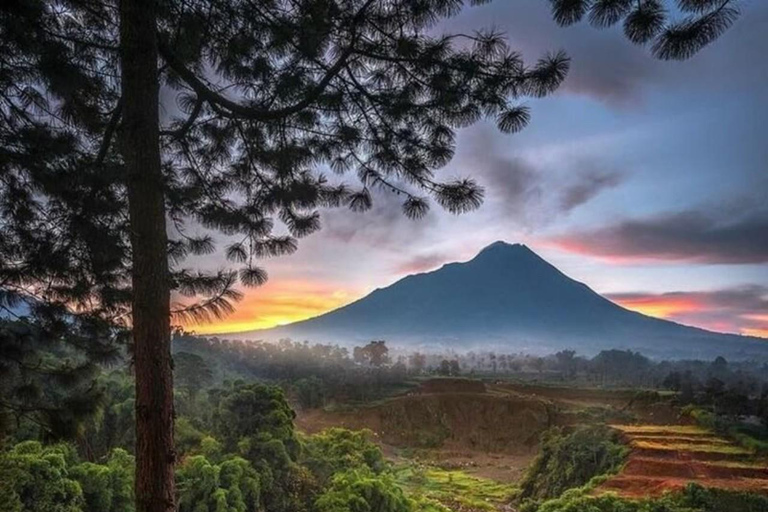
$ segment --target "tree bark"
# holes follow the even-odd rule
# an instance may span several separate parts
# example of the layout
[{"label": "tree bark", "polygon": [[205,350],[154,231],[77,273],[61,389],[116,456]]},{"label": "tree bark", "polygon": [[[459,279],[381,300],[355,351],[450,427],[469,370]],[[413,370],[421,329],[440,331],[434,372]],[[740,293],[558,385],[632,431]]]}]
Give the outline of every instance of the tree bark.
[{"label": "tree bark", "polygon": [[121,133],[122,151],[126,166],[132,249],[132,276],[133,298],[132,307],[136,405],[136,470],[135,489],[137,512],[168,512],[174,510],[174,466],[172,363],[170,351],[170,295],[165,212],[160,153],[158,101],[159,90],[155,0],[120,0],[121,80],[123,111]]}]

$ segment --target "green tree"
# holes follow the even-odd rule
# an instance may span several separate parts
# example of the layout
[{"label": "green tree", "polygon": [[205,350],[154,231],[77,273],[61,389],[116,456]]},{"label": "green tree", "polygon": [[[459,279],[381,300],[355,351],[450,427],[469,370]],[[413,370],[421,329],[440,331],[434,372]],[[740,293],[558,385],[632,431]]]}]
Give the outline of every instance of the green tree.
[{"label": "green tree", "polygon": [[113,451],[104,465],[87,462],[72,466],[70,470],[70,476],[79,483],[82,489],[85,502],[82,512],[133,512],[135,508],[134,504],[133,485],[134,457],[124,450],[118,448]]},{"label": "green tree", "polygon": [[73,450],[65,445],[43,447],[39,442],[29,441],[15,445],[9,452],[0,453],[0,501],[4,511],[13,512],[82,512],[85,503],[80,485],[70,476],[68,468],[74,455]]},{"label": "green tree", "polygon": [[[25,315],[6,320],[2,318],[2,311],[8,296],[0,288],[0,447],[6,437],[20,426],[31,436],[50,440],[72,438],[83,431],[88,420],[93,418],[104,403],[103,388],[95,383],[100,371],[98,363],[112,361],[117,357],[113,337],[103,330],[104,338],[92,344],[83,342],[88,336],[85,318],[77,318],[65,323],[59,315],[61,311],[41,303],[34,303],[32,314],[41,316],[33,319]],[[0,261],[0,273],[3,265]]]},{"label": "green tree", "polygon": [[249,462],[239,457],[231,458],[217,465],[210,462],[202,455],[187,458],[176,472],[179,492],[178,506],[179,512],[244,512],[264,509],[261,499],[261,485],[259,475]]},{"label": "green tree", "polygon": [[330,486],[316,501],[316,507],[319,512],[408,512],[412,510],[412,504],[394,480],[390,474],[374,474],[368,469],[342,471],[335,475]]},{"label": "green tree", "polygon": [[214,420],[216,437],[221,440],[225,451],[237,453],[250,462],[260,476],[262,498],[265,509],[276,512],[299,512],[308,508],[309,502],[315,491],[316,484],[311,474],[297,463],[300,454],[301,446],[293,425],[295,415],[285,399],[283,392],[279,387],[260,384],[239,384],[221,394]]},{"label": "green tree", "polygon": [[178,352],[173,355],[174,367],[174,377],[178,388],[186,391],[192,400],[196,397],[199,391],[209,386],[213,383],[213,373],[211,369],[201,356],[196,354],[185,352]]},{"label": "green tree", "polygon": [[520,484],[520,499],[530,499],[537,500],[553,498],[559,496],[566,490],[582,486],[594,477],[615,470],[623,463],[627,450],[620,442],[616,432],[604,425],[580,427],[572,432],[568,433],[557,427],[549,430],[543,434],[539,453],[527,470]]},{"label": "green tree", "polygon": [[325,485],[335,473],[342,471],[362,468],[379,474],[387,466],[379,447],[370,440],[373,433],[367,430],[355,431],[339,428],[331,428],[304,438],[301,462],[312,471],[321,485]]}]

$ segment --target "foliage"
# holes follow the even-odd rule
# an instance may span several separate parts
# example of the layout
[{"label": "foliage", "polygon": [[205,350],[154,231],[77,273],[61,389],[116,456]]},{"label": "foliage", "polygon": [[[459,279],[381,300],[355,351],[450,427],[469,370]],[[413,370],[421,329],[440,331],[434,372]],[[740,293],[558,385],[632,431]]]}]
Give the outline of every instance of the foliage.
[{"label": "foliage", "polygon": [[567,432],[558,427],[552,428],[543,434],[539,453],[528,469],[520,484],[519,498],[523,500],[541,500],[557,497],[567,490],[585,485],[594,477],[618,470],[627,455],[627,448],[621,444],[615,431],[604,425],[577,427],[573,432]]},{"label": "foliage", "polygon": [[468,474],[460,470],[450,470],[434,467],[412,464],[397,468],[395,475],[396,479],[415,501],[427,504],[434,503],[441,504],[449,509],[492,510],[508,505],[517,492],[517,488],[511,484],[506,484]]},{"label": "foliage", "polygon": [[411,512],[413,506],[411,502],[405,495],[392,476],[388,474],[377,474],[364,469],[349,470],[338,473],[334,476],[328,489],[317,499],[316,505],[318,512]]},{"label": "foliage", "polygon": [[293,421],[295,414],[286,401],[282,390],[278,387],[255,383],[249,384],[237,383],[230,388],[211,393],[217,405],[213,417],[213,431],[226,453],[235,453],[247,460],[259,474],[262,499],[266,509],[277,512],[288,511],[301,511],[309,507],[317,485],[312,474],[298,463],[301,445],[294,430]]},{"label": "foliage", "polygon": [[558,24],[567,26],[579,22],[586,16],[592,26],[599,28],[607,28],[623,20],[623,30],[627,39],[636,44],[643,45],[650,43],[652,54],[657,58],[665,60],[684,60],[691,57],[730,28],[740,14],[736,0],[675,0],[676,7],[684,14],[681,20],[671,20],[668,4],[663,0],[551,0],[553,17]]},{"label": "foliage", "polygon": [[84,512],[131,512],[135,510],[133,499],[134,457],[124,450],[119,448],[111,453],[104,465],[86,462],[73,466],[70,472],[72,478],[78,481],[82,489],[85,501]]},{"label": "foliage", "polygon": [[338,428],[331,428],[322,432],[303,438],[303,444],[302,463],[310,469],[322,485],[326,484],[333,475],[338,472],[355,469],[364,469],[376,474],[380,473],[384,470],[386,465],[380,448],[370,440],[374,433],[368,430],[354,431]]},{"label": "foliage", "polygon": [[8,452],[0,454],[0,503],[10,512],[82,512],[85,503],[81,486],[69,473],[69,465],[72,461],[73,451],[65,445],[58,445],[43,447],[39,442],[27,441],[16,445]]},{"label": "foliage", "polygon": [[213,383],[213,373],[211,369],[202,357],[196,354],[184,352],[178,352],[174,354],[174,376],[177,387],[187,392],[192,400],[200,390],[209,386]]},{"label": "foliage", "polygon": [[690,483],[682,492],[671,493],[659,498],[633,499],[624,499],[612,494],[594,496],[577,490],[565,493],[562,497],[548,501],[538,508],[536,512],[728,512],[732,511],[747,512],[759,512],[768,509],[768,498],[758,494],[705,488]]},{"label": "foliage", "polygon": [[83,437],[87,441],[90,455],[98,459],[105,457],[115,448],[122,448],[132,453],[135,447],[135,395],[134,384],[125,368],[107,373],[103,373],[98,380],[98,385],[104,392],[103,404],[98,412],[87,425]]},{"label": "foliage", "polygon": [[[95,382],[100,370],[98,363],[113,362],[117,355],[114,336],[81,318],[65,320],[58,309],[38,303],[30,303],[37,317],[19,316],[12,321],[3,319],[3,310],[13,302],[9,295],[0,287],[0,440],[19,428],[36,431],[41,435],[51,439],[71,438],[82,432],[86,421],[97,413],[103,401],[103,391]],[[91,344],[88,340],[89,330],[99,331],[103,337]]]},{"label": "foliage", "polygon": [[353,354],[354,361],[361,364],[367,364],[376,367],[380,367],[389,362],[389,351],[386,345],[386,342],[382,340],[373,341],[362,347],[355,347]]},{"label": "foliage", "polygon": [[203,455],[186,458],[177,471],[178,499],[178,512],[244,512],[263,509],[260,476],[247,460],[237,457],[231,458],[217,465],[210,463]]},{"label": "foliage", "polygon": [[221,440],[226,451],[231,452],[241,451],[243,455],[252,460],[264,457],[272,464],[282,466],[290,460],[295,460],[299,451],[299,443],[294,431],[293,421],[295,414],[286,401],[282,390],[279,387],[256,383],[250,384],[238,384],[220,394],[214,420],[214,429],[217,439]]}]

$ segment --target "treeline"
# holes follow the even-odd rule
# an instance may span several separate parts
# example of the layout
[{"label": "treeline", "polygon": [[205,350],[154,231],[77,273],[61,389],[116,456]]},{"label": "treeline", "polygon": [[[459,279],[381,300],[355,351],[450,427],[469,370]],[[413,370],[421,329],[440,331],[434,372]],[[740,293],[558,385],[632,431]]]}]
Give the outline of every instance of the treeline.
[{"label": "treeline", "polygon": [[[197,337],[179,332],[174,338],[177,364],[177,381],[182,388],[199,384],[215,374],[220,381],[233,378],[259,378],[280,382],[300,406],[312,408],[338,403],[376,400],[403,388],[413,378],[432,375],[489,378],[515,378],[573,385],[638,388],[674,391],[680,404],[696,404],[715,408],[717,413],[761,417],[768,423],[768,364],[748,361],[729,362],[720,356],[713,361],[688,360],[655,361],[630,350],[605,350],[590,358],[578,355],[574,350],[565,350],[543,357],[517,353],[501,353],[490,351],[460,353],[453,351],[429,352],[393,350],[383,341],[374,341],[350,350],[342,346],[285,340],[275,343]],[[189,354],[197,355],[209,368],[201,364],[184,371]]]}]

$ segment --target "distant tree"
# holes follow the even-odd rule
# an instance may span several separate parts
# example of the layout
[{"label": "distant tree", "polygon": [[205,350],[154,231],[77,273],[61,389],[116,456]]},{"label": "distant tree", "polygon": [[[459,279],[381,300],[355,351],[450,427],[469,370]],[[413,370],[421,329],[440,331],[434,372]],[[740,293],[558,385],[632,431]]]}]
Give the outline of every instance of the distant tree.
[{"label": "distant tree", "polygon": [[639,353],[634,352],[630,350],[622,350],[613,349],[601,351],[589,363],[597,372],[603,382],[616,381],[632,382],[638,385],[645,385],[644,380],[651,366],[650,360]]},{"label": "distant tree", "polygon": [[174,377],[179,388],[186,390],[190,397],[194,399],[198,392],[213,383],[213,373],[211,369],[202,357],[196,354],[185,352],[178,352],[173,355],[174,365]]},{"label": "distant tree", "polygon": [[363,347],[357,347],[353,350],[354,356],[356,362],[370,365],[376,367],[380,367],[388,363],[389,363],[388,349],[385,341],[381,340],[377,341],[372,341]]},{"label": "distant tree", "polygon": [[325,403],[326,397],[325,382],[321,379],[315,376],[299,379],[293,386],[296,392],[299,402],[303,408],[315,408],[322,407]]},{"label": "distant tree", "polygon": [[683,377],[679,371],[672,371],[666,376],[662,382],[662,386],[667,389],[674,391],[680,391],[682,388],[682,383]]},{"label": "distant tree", "polygon": [[573,350],[561,350],[554,355],[557,363],[558,369],[568,377],[573,377],[576,372],[576,352]]},{"label": "distant tree", "polygon": [[461,374],[461,370],[459,362],[457,359],[454,359],[450,361],[449,365],[449,369],[450,375],[454,376],[458,376]]},{"label": "distant tree", "polygon": [[442,359],[439,366],[437,369],[437,373],[440,375],[445,376],[450,376],[451,372],[451,367],[450,362],[446,359]]},{"label": "distant tree", "polygon": [[418,351],[409,355],[408,360],[408,364],[409,366],[415,374],[421,374],[426,366],[426,356]]}]

